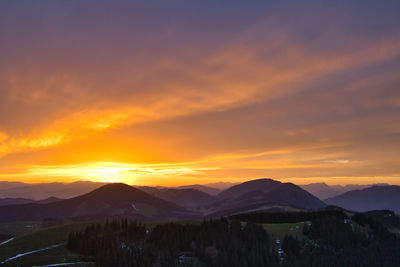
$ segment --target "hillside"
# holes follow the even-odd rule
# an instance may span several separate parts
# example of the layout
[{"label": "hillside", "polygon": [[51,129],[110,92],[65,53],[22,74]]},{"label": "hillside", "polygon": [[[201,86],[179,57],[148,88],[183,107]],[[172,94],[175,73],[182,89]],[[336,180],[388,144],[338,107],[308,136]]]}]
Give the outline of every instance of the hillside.
[{"label": "hillside", "polygon": [[375,186],[359,190],[353,190],[340,195],[335,197],[326,199],[325,202],[330,205],[334,205],[342,207],[349,210],[358,211],[362,212],[367,211],[383,209],[387,209],[395,211],[396,213],[400,213],[400,186]]},{"label": "hillside", "polygon": [[341,194],[349,191],[362,189],[367,188],[373,186],[385,186],[389,184],[379,184],[361,185],[357,184],[337,185],[328,185],[325,183],[310,183],[312,184],[300,185],[299,184],[300,187],[321,199],[325,199],[337,196]]},{"label": "hillside", "polygon": [[30,184],[24,183],[4,182],[0,182],[0,198],[23,198],[35,200],[40,200],[51,197],[55,197],[65,199],[75,197],[89,192],[101,186],[105,185],[105,183],[92,182],[88,181],[79,181],[71,183],[48,183]]},{"label": "hillside", "polygon": [[331,197],[339,195],[344,192],[347,192],[342,190],[342,188],[339,188],[327,185],[326,183],[314,183],[310,184],[304,185],[299,185],[300,187],[314,195],[321,199],[325,199]]},{"label": "hillside", "polygon": [[162,188],[148,187],[138,187],[143,191],[154,196],[159,198],[176,204],[185,207],[195,207],[213,202],[213,197],[199,190],[190,188],[186,189],[176,189]]},{"label": "hillside", "polygon": [[4,206],[0,207],[0,222],[18,221],[41,220],[44,218],[66,218],[96,216],[127,216],[145,219],[169,219],[185,217],[189,215],[184,209],[177,205],[155,197],[148,194],[140,190],[124,184],[107,184],[91,192],[78,197],[46,204],[39,204],[35,203],[19,205]]},{"label": "hillside", "polygon": [[45,199],[39,200],[35,200],[24,198],[1,198],[0,201],[0,206],[15,205],[21,204],[34,203],[45,204],[63,200],[55,197],[50,197]]},{"label": "hillside", "polygon": [[243,184],[236,185],[222,192],[216,196],[217,201],[211,205],[208,206],[212,216],[222,216],[249,211],[276,209],[286,210],[287,208],[310,209],[310,210],[319,209],[325,207],[325,203],[324,203],[316,197],[292,183],[283,183],[270,179],[260,179],[241,183]]},{"label": "hillside", "polygon": [[203,185],[195,184],[191,185],[187,185],[176,187],[176,189],[195,189],[205,193],[209,195],[216,195],[222,191],[222,190],[217,188]]}]

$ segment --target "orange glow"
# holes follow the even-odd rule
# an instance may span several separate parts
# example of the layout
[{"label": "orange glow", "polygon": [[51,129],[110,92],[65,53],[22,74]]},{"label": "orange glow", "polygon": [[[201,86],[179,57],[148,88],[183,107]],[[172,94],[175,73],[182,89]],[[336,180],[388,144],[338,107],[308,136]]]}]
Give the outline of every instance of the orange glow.
[{"label": "orange glow", "polygon": [[96,162],[92,163],[69,165],[35,166],[30,167],[26,172],[20,175],[36,180],[37,178],[50,177],[56,180],[66,181],[81,180],[87,180],[99,182],[121,182],[129,184],[137,184],[149,179],[153,181],[159,181],[164,177],[176,177],[195,174],[200,172],[202,169],[193,169],[188,167],[176,166],[172,166],[168,164],[152,164],[144,165],[124,163],[108,162]]},{"label": "orange glow", "polygon": [[[27,13],[38,12],[38,17],[5,15],[2,31],[10,38],[2,38],[0,69],[0,179],[27,182],[87,180],[147,185],[201,184],[220,181],[237,182],[264,177],[297,183],[326,182],[333,184],[387,182],[399,185],[400,147],[399,139],[400,75],[400,36],[395,25],[384,25],[388,17],[358,24],[355,8],[327,10],[321,6],[314,11],[309,8],[284,8],[281,15],[268,6],[259,18],[243,14],[243,26],[220,18],[229,18],[220,7],[197,22],[201,15],[160,16],[170,13],[158,10],[155,5],[145,11],[154,15],[120,16],[118,7],[111,12],[94,12],[78,20],[71,10],[81,10],[79,6],[51,15],[47,8],[27,9]],[[31,19],[28,27],[21,27],[17,22]],[[99,14],[109,14],[108,24]],[[242,9],[231,14],[240,14],[248,9]],[[187,25],[199,27],[197,32]]]}]

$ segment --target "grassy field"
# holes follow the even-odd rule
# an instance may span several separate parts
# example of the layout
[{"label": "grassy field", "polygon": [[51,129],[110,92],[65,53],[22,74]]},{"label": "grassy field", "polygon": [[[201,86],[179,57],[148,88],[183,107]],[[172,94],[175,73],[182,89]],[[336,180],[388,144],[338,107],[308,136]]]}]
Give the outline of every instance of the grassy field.
[{"label": "grassy field", "polygon": [[[15,238],[15,239],[8,243],[0,246],[0,262],[21,253],[25,253],[31,251],[66,242],[70,232],[84,229],[90,222],[82,222],[78,223],[73,223],[41,229],[36,228],[36,230],[31,232],[19,231],[13,233],[18,233]],[[73,254],[66,250],[65,245],[63,246],[24,256],[9,262],[9,266],[30,266],[43,264],[47,264],[76,261],[81,258]],[[12,229],[11,225],[5,229]],[[26,223],[19,223],[19,225],[23,225]],[[7,234],[12,232],[2,232]]]},{"label": "grassy field", "polygon": [[[85,259],[76,254],[72,253],[66,249],[65,245],[59,247],[40,252],[22,257],[11,261],[4,266],[37,266],[54,264],[59,263],[66,263],[83,262],[90,261],[90,259]],[[79,266],[93,266],[93,264],[83,264]]]},{"label": "grassy field", "polygon": [[13,236],[18,236],[32,233],[36,231],[40,228],[40,223],[36,222],[18,222],[14,223],[1,223],[0,226],[0,234],[5,234]]},{"label": "grassy field", "polygon": [[[291,235],[298,238],[298,239],[302,239],[305,238],[305,237],[302,232],[304,224],[308,224],[311,222],[301,222],[297,223],[288,223],[266,224],[262,224],[263,228],[267,231],[273,241],[278,239],[281,240],[283,239],[285,235]],[[241,222],[243,228],[246,224],[246,222]]]},{"label": "grassy field", "polygon": [[302,234],[302,231],[304,224],[309,222],[301,222],[299,223],[289,223],[269,224],[263,224],[264,229],[269,233],[272,239],[278,239],[282,240],[285,235],[291,235],[298,238],[298,239],[302,239],[306,237]]}]

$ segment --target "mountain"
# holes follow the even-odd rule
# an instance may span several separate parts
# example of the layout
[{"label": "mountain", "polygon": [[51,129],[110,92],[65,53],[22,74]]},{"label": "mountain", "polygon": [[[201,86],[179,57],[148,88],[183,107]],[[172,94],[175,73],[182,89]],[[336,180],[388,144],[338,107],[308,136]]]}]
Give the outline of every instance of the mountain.
[{"label": "mountain", "polygon": [[321,199],[324,199],[338,195],[344,192],[341,188],[330,186],[325,183],[314,183],[310,184],[304,185],[299,185],[300,187],[314,195]]},{"label": "mountain", "polygon": [[137,187],[141,190],[156,197],[160,198],[184,207],[196,207],[202,205],[207,204],[213,201],[213,197],[210,195],[199,190],[190,188],[188,189],[180,189],[160,188],[150,187],[145,186],[141,187]]},{"label": "mountain", "polygon": [[0,187],[3,191],[4,190],[10,189],[23,186],[28,185],[28,184],[21,182],[14,182],[4,181],[0,181]]},{"label": "mountain", "polygon": [[192,185],[187,185],[176,187],[176,189],[195,189],[205,193],[209,195],[216,195],[222,191],[221,189],[216,188],[208,186],[196,184]]},{"label": "mountain", "polygon": [[214,182],[216,183],[211,183],[203,184],[204,186],[213,187],[211,188],[216,188],[222,191],[223,190],[225,190],[235,185],[239,184],[240,183],[224,182]]},{"label": "mountain", "polygon": [[34,202],[35,201],[31,199],[21,198],[1,198],[0,201],[0,206],[14,205],[30,203]]},{"label": "mountain", "polygon": [[177,205],[155,197],[131,186],[124,184],[107,184],[93,191],[78,197],[46,204],[31,203],[27,204],[4,206],[0,207],[0,222],[21,221],[29,221],[41,220],[45,218],[64,218],[85,217],[108,216],[128,216],[140,219],[175,219],[187,217],[191,215],[183,208]]},{"label": "mountain", "polygon": [[36,201],[35,202],[35,203],[44,204],[51,203],[63,200],[63,199],[55,197],[48,197],[48,198]]},{"label": "mountain", "polygon": [[393,210],[397,213],[400,213],[400,186],[391,185],[393,186],[373,186],[368,188],[357,190],[353,190],[331,198],[326,199],[325,202],[330,205],[334,205],[342,207],[349,210],[362,212],[367,211],[385,209]]},{"label": "mountain", "polygon": [[50,183],[28,184],[24,183],[4,182],[0,182],[0,198],[24,198],[36,200],[39,200],[51,197],[55,197],[65,199],[75,197],[89,192],[105,184],[106,183],[101,183],[86,181],[77,181],[79,182],[67,183]]},{"label": "mountain", "polygon": [[281,185],[282,184],[281,182],[270,179],[258,179],[249,181],[236,185],[235,185],[225,190],[219,194],[217,196],[218,199],[223,199],[234,198],[245,194],[250,192],[257,191],[270,191],[275,189]]},{"label": "mountain", "polygon": [[273,209],[291,209],[295,208],[300,209],[308,209],[312,210],[322,208],[326,206],[324,202],[298,186],[291,183],[283,183],[270,179],[257,179],[239,184],[227,189],[216,196],[217,201],[207,207],[212,210],[211,215],[214,216],[222,216],[249,211],[257,211]]},{"label": "mountain", "polygon": [[298,185],[302,188],[321,199],[325,199],[333,197],[349,191],[354,190],[362,189],[373,186],[385,186],[389,184],[378,183],[376,184],[365,185],[353,184],[349,184],[344,186],[338,185],[328,185],[325,183],[312,183],[310,184],[302,185]]},{"label": "mountain", "polygon": [[62,199],[54,197],[50,197],[42,200],[35,200],[23,198],[4,198],[0,199],[0,206],[14,205],[32,203],[38,203],[43,204],[50,203],[62,200]]}]

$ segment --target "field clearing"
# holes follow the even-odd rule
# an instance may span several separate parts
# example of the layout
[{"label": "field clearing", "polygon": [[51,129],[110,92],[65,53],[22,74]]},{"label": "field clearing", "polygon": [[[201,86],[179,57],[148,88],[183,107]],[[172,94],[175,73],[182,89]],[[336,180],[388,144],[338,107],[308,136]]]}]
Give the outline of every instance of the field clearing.
[{"label": "field clearing", "polygon": [[302,232],[304,224],[310,222],[301,222],[297,223],[289,223],[269,224],[262,224],[263,228],[268,232],[272,239],[276,240],[277,239],[283,240],[281,239],[283,239],[285,235],[291,235],[298,238],[298,239],[302,239],[305,238],[305,237]]},{"label": "field clearing", "polygon": [[[34,266],[47,265],[61,263],[66,263],[81,262],[84,260],[79,255],[72,253],[66,249],[65,245],[59,247],[47,250],[33,254],[18,258],[7,263],[5,266]],[[93,266],[89,264],[84,265],[78,265],[81,266]]]},{"label": "field clearing", "polygon": [[[80,222],[78,223],[74,223],[51,227],[37,230],[32,233],[28,233],[17,235],[14,240],[0,247],[0,262],[17,255],[17,254],[24,253],[35,250],[66,242],[68,238],[68,233],[75,231],[80,231],[93,222]],[[31,266],[34,264],[42,263],[44,261],[35,260],[42,258],[52,260],[50,259],[58,260],[55,262],[45,262],[48,263],[53,263],[62,262],[65,257],[76,260],[77,256],[72,257],[70,252],[68,252],[64,245],[62,247],[51,249],[37,253],[24,256],[12,261],[7,265],[14,266],[21,261],[20,266]],[[29,265],[22,264],[22,262],[29,262]],[[31,262],[30,259],[33,259],[35,263]]]},{"label": "field clearing", "polygon": [[36,231],[40,228],[40,222],[17,222],[13,223],[1,223],[0,226],[0,234],[2,234],[14,236],[19,236],[27,234],[30,234]]}]

